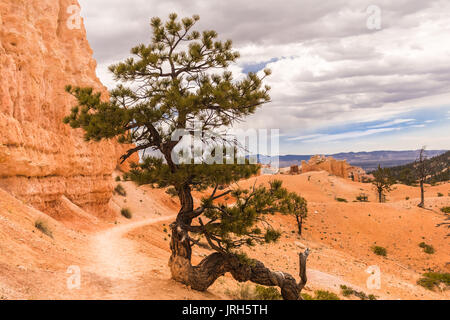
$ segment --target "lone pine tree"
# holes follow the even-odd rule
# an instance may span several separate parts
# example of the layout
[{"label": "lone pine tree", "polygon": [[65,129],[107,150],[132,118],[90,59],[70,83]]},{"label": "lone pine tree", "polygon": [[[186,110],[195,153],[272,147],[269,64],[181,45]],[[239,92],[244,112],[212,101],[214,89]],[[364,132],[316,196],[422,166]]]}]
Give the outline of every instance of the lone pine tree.
[{"label": "lone pine tree", "polygon": [[387,193],[391,191],[393,186],[395,182],[391,175],[390,170],[387,168],[383,168],[379,165],[376,171],[373,172],[374,180],[373,178],[372,183],[378,195],[379,204],[383,202],[383,196]]},{"label": "lone pine tree", "polygon": [[[267,216],[280,212],[286,214],[299,214],[295,210],[304,210],[305,200],[296,194],[288,192],[279,181],[272,181],[268,187],[258,186],[249,189],[231,188],[238,181],[258,173],[259,166],[235,164],[176,162],[177,149],[182,143],[181,138],[174,139],[174,133],[181,129],[191,135],[210,130],[220,130],[244,119],[270,100],[268,93],[270,88],[263,85],[264,78],[270,75],[270,70],[265,70],[263,77],[251,72],[242,80],[234,80],[231,72],[227,71],[229,64],[235,62],[239,55],[232,47],[232,41],[218,41],[216,31],[197,32],[192,29],[200,17],[185,18],[180,21],[176,14],[171,14],[165,24],[158,17],[151,20],[153,35],[150,45],[139,44],[130,51],[135,56],[109,68],[120,84],[110,92],[110,101],[103,101],[100,94],[89,88],[67,86],[65,90],[77,98],[78,104],[64,121],[72,127],[84,129],[86,140],[118,139],[120,143],[131,143],[135,145],[121,157],[123,162],[134,154],[147,150],[159,151],[163,157],[146,157],[133,166],[127,177],[140,184],[146,184],[161,188],[168,188],[179,197],[181,207],[176,219],[171,225],[171,255],[169,263],[173,279],[201,291],[205,290],[228,271],[239,282],[251,281],[261,285],[280,287],[284,299],[301,299],[300,293],[306,283],[306,261],[310,250],[299,254],[301,280],[298,284],[292,275],[282,272],[272,272],[262,263],[241,253],[240,248],[277,241],[281,234],[267,223]],[[193,247],[203,238],[215,252],[193,267],[191,260]],[[198,207],[194,206],[192,191],[210,191]],[[235,140],[225,137],[219,142],[237,148]],[[203,143],[212,144],[213,140],[200,133]],[[198,120],[203,124],[198,129]]]}]

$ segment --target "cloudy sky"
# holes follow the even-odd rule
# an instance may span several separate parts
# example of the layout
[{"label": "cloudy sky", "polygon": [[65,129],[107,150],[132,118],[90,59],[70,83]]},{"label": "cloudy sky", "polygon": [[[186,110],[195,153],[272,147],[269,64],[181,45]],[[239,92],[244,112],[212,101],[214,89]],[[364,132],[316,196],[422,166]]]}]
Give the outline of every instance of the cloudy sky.
[{"label": "cloudy sky", "polygon": [[218,31],[221,38],[233,40],[235,47],[241,54],[241,58],[232,69],[237,75],[269,67],[274,72],[267,82],[271,87],[272,102],[266,105],[247,121],[246,127],[281,129],[281,154],[294,154],[331,153],[345,151],[398,150],[416,149],[425,144],[430,149],[450,149],[449,127],[450,121],[450,1],[412,0],[330,0],[326,1],[308,0],[229,0],[225,1],[209,0],[79,0],[89,39],[98,63],[97,73],[106,86],[113,87],[113,82],[107,70],[108,66],[129,56],[129,49],[137,44],[150,42],[151,37],[150,18],[156,16],[164,18],[173,11],[182,16],[200,15],[199,30],[212,29]]}]

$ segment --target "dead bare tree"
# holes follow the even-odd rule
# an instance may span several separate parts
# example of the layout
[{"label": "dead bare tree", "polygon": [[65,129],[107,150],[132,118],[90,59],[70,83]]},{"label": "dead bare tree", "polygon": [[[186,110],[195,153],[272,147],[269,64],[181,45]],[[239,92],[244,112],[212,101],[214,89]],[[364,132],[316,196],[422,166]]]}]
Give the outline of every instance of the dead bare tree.
[{"label": "dead bare tree", "polygon": [[425,152],[426,148],[424,145],[420,150],[419,155],[415,163],[415,168],[421,191],[421,201],[418,206],[418,207],[423,208],[425,208],[425,195],[424,186],[426,179],[427,178],[429,169],[427,163],[427,157]]}]

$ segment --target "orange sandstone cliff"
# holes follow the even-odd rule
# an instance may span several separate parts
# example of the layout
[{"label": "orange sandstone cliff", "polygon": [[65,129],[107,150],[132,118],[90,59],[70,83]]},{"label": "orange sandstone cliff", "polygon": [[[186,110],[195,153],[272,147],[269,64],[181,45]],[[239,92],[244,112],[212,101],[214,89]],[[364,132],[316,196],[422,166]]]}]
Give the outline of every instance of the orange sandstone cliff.
[{"label": "orange sandstone cliff", "polygon": [[328,157],[316,155],[311,158],[308,162],[302,161],[301,171],[304,173],[315,171],[326,171],[336,176],[360,182],[367,178],[366,172],[363,169],[349,165],[346,160],[337,160],[331,157]]},{"label": "orange sandstone cliff", "polygon": [[96,215],[103,215],[108,212],[108,203],[112,193],[112,172],[117,167],[119,155],[125,148],[114,142],[88,143],[84,141],[82,132],[74,130],[62,123],[62,119],[67,115],[75,103],[74,99],[63,90],[67,84],[89,86],[106,94],[106,90],[97,78],[95,71],[96,63],[92,57],[92,51],[86,38],[86,32],[82,23],[77,28],[76,21],[71,24],[67,22],[73,13],[70,6],[78,5],[77,0],[1,0],[0,5],[0,186],[25,202],[53,215],[62,214],[60,204],[68,199],[80,207]]}]

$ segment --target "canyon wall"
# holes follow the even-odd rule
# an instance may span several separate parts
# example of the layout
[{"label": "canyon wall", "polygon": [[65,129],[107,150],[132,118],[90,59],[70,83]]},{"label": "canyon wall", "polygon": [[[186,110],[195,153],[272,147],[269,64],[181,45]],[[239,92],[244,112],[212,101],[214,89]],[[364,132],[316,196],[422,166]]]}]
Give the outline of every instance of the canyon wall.
[{"label": "canyon wall", "polygon": [[79,4],[74,0],[0,0],[0,187],[26,202],[53,215],[62,213],[58,210],[61,200],[64,196],[77,205],[99,216],[108,213],[107,205],[112,194],[113,181],[111,175],[117,165],[119,156],[125,147],[111,141],[86,143],[81,132],[63,124],[62,120],[76,103],[72,97],[63,90],[67,84],[92,87],[107,95],[106,90],[97,77],[95,72],[96,66],[82,21],[73,18],[74,8]]}]

